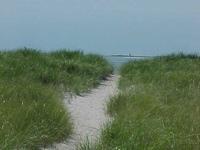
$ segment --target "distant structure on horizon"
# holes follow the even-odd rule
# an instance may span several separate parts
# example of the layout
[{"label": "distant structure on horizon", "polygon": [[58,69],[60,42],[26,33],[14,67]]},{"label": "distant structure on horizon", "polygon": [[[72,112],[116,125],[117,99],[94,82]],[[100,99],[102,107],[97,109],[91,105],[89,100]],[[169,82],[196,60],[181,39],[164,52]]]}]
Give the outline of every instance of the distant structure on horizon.
[{"label": "distant structure on horizon", "polygon": [[130,52],[128,55],[120,54],[113,54],[110,56],[115,57],[143,57],[141,58],[148,57],[154,57],[152,56],[137,55],[132,55]]}]

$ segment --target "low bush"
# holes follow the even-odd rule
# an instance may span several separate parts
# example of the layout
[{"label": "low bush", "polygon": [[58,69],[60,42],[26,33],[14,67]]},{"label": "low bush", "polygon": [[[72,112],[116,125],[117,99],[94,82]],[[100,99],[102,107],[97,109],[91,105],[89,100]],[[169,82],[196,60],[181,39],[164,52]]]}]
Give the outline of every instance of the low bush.
[{"label": "low bush", "polygon": [[112,68],[103,57],[95,55],[86,55],[81,52],[77,51],[59,50],[55,52],[44,53],[37,50],[24,48],[13,51],[5,51],[0,52],[0,129],[0,149],[38,149],[38,148],[63,139],[68,137],[72,131],[73,127],[69,114],[63,104],[63,91],[77,94],[84,92],[97,85],[101,80],[112,72]]}]

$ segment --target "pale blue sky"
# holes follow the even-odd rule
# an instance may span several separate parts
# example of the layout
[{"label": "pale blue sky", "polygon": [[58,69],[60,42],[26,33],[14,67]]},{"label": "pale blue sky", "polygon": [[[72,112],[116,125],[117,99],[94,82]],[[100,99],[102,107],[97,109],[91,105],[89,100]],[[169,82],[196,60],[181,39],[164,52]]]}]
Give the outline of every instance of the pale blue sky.
[{"label": "pale blue sky", "polygon": [[0,49],[11,49],[25,46],[47,50],[52,50],[62,48],[81,49],[92,52],[97,52],[103,54],[122,54],[132,52],[130,53],[141,55],[156,55],[178,51],[193,52],[200,52],[200,0],[0,0]]}]

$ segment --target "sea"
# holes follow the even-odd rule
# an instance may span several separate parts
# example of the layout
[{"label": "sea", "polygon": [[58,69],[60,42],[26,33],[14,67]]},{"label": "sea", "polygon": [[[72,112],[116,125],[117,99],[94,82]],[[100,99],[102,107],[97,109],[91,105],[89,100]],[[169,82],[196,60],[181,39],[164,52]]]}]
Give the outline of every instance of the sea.
[{"label": "sea", "polygon": [[120,67],[124,64],[130,61],[133,61],[141,59],[141,58],[127,57],[122,57],[118,56],[120,57],[114,56],[105,56],[105,57],[113,66],[115,71],[119,71]]}]

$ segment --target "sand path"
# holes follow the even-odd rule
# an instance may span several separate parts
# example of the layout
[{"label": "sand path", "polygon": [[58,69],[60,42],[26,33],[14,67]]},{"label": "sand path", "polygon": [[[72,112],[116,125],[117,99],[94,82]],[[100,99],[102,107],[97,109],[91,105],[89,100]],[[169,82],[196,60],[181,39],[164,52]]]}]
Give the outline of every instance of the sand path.
[{"label": "sand path", "polygon": [[112,75],[114,76],[109,77],[106,81],[102,82],[100,86],[98,88],[91,90],[91,92],[86,94],[82,96],[76,96],[74,97],[69,100],[69,99],[66,94],[65,102],[67,108],[68,106],[68,110],[71,114],[71,117],[73,121],[74,125],[74,132],[69,139],[65,142],[59,144],[55,144],[52,148],[49,149],[54,150],[75,150],[77,145],[79,144],[88,138],[90,140],[88,141],[93,141],[98,137],[100,133],[100,129],[109,119],[105,112],[105,108],[106,103],[112,95],[113,96],[117,91],[117,86],[118,76]]}]

